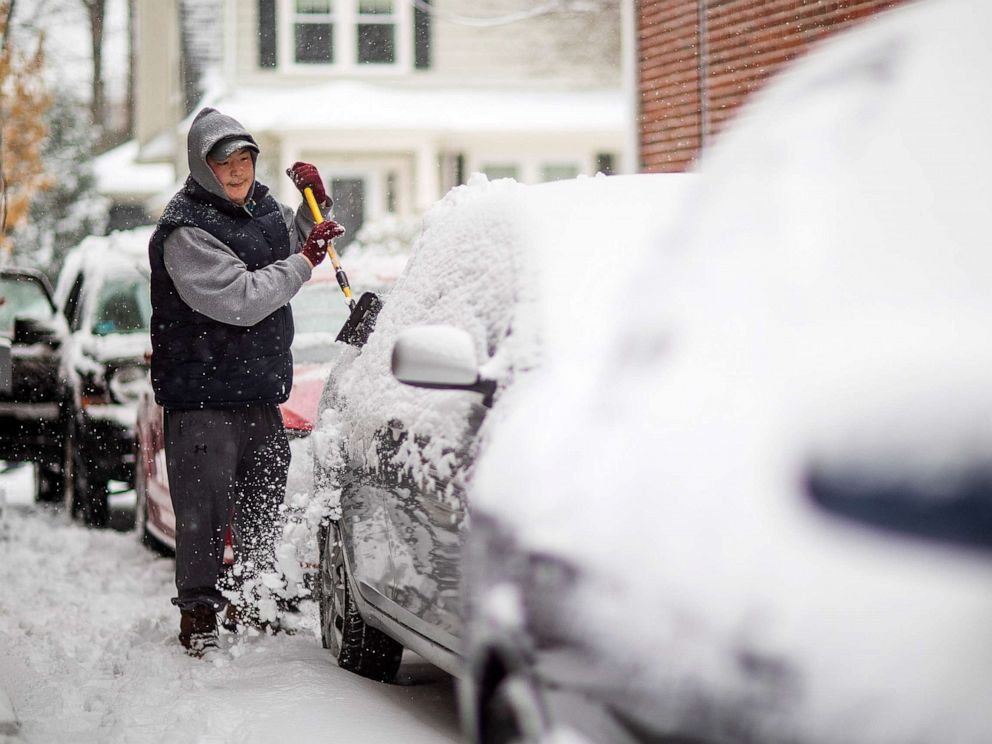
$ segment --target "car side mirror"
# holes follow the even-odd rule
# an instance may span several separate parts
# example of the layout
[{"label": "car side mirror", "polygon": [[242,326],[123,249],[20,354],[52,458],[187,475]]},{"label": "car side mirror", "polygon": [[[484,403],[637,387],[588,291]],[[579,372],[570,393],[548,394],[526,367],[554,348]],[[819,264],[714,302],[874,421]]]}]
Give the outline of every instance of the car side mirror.
[{"label": "car side mirror", "polygon": [[480,393],[484,396],[483,404],[490,408],[496,388],[496,381],[481,378],[471,335],[462,329],[444,325],[426,325],[408,328],[400,333],[394,345],[391,366],[394,377],[401,382],[412,386],[432,389],[467,390]]},{"label": "car side mirror", "polygon": [[61,340],[54,325],[45,320],[28,316],[23,317],[16,317],[14,321],[13,343],[20,345],[30,345],[40,343],[44,343],[54,348],[58,346]]}]

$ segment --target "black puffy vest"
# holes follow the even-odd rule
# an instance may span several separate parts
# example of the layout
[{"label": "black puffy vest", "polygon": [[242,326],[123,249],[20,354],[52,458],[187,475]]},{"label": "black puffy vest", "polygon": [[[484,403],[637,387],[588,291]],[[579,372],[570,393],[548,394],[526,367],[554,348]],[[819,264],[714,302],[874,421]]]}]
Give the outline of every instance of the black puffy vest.
[{"label": "black puffy vest", "polygon": [[253,196],[255,204],[252,213],[203,189],[194,179],[188,178],[182,190],[169,202],[150,240],[151,294],[153,312],[151,326],[152,353],[151,373],[156,402],[168,409],[229,408],[256,402],[280,403],[287,400],[292,383],[292,359],[290,347],[295,333],[290,305],[283,306],[253,326],[245,327],[220,323],[192,309],[181,298],[164,264],[164,243],[171,232],[180,227],[196,227],[207,232],[232,249],[252,272],[290,255],[290,236],[279,206],[266,187],[256,181]]}]

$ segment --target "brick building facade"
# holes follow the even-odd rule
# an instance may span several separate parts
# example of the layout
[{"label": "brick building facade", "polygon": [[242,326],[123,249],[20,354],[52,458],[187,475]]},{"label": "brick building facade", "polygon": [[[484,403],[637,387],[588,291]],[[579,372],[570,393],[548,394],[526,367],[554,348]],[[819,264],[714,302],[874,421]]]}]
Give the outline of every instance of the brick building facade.
[{"label": "brick building facade", "polygon": [[878,12],[900,4],[907,0],[635,0],[638,53],[638,167],[645,172],[681,171],[689,167],[708,138],[720,130],[745,99],[784,64],[798,56],[813,43]]}]

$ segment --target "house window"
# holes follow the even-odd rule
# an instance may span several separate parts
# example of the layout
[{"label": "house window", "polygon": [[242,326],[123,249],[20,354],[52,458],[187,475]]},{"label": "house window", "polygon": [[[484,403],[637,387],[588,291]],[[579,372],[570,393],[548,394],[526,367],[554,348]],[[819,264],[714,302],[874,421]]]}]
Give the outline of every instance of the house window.
[{"label": "house window", "polygon": [[426,0],[416,6],[414,12],[414,67],[418,70],[429,69],[431,65],[431,13],[422,6],[430,6],[430,0]]},{"label": "house window", "polygon": [[616,158],[614,154],[605,152],[596,154],[596,171],[605,175],[614,175],[616,171]]},{"label": "house window", "polygon": [[517,179],[519,170],[515,164],[497,163],[483,165],[480,169],[490,180],[505,178]]},{"label": "house window", "polygon": [[541,182],[564,180],[575,178],[579,173],[579,169],[574,163],[547,163],[541,166]]},{"label": "house window", "polygon": [[259,0],[259,29],[258,33],[259,43],[259,68],[273,68],[277,66],[277,29],[276,22],[277,12],[275,0]]},{"label": "house window", "polygon": [[309,64],[333,63],[334,59],[333,40],[334,23],[333,0],[294,0],[295,4],[294,23],[295,47],[295,62]]},{"label": "house window", "polygon": [[394,215],[398,210],[398,178],[395,172],[390,171],[386,177],[386,211]]},{"label": "house window", "polygon": [[334,242],[337,249],[344,249],[357,235],[364,223],[365,216],[366,187],[364,178],[356,177],[330,178],[330,190],[335,212],[335,220],[346,228],[346,233]]},{"label": "house window", "polygon": [[357,29],[357,61],[361,64],[393,64],[396,60],[395,38],[397,23],[397,18],[394,8],[394,0],[358,0]]},{"label": "house window", "polygon": [[405,71],[430,67],[430,17],[408,0],[258,0],[258,64],[260,68],[283,67],[300,69],[306,67],[332,67],[344,73],[361,69],[370,71],[399,69]]}]

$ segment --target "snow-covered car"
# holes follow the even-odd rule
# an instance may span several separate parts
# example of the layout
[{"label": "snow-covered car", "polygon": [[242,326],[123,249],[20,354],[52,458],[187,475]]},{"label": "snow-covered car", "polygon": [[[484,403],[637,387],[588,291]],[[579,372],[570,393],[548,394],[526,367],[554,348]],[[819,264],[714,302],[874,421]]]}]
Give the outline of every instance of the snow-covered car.
[{"label": "snow-covered car", "polygon": [[52,291],[44,275],[32,269],[10,267],[0,270],[0,459],[7,461],[31,461],[36,465],[36,499],[40,501],[59,501],[63,494],[61,476],[67,456],[64,435],[64,419],[66,384],[62,371],[61,356],[67,327],[53,304]]},{"label": "snow-covered car", "polygon": [[466,718],[475,741],[586,741],[849,742],[986,742],[992,740],[992,663],[987,634],[992,615],[991,491],[992,453],[992,301],[990,96],[992,6],[979,0],[951,0],[910,5],[820,47],[765,89],[702,160],[698,190],[674,233],[633,272],[623,310],[603,317],[605,342],[581,343],[542,370],[497,428],[477,466],[465,582],[468,592]]},{"label": "snow-covered car", "polygon": [[[405,647],[445,670],[460,674],[462,644],[461,551],[469,521],[469,496],[476,457],[486,448],[489,428],[520,404],[517,390],[566,337],[586,334],[596,315],[623,312],[622,307],[609,304],[610,288],[631,258],[654,244],[692,178],[681,174],[589,178],[532,186],[474,175],[467,185],[455,188],[428,211],[407,268],[388,295],[365,347],[347,349],[329,379],[313,436],[315,495],[331,515],[319,537],[319,576],[317,586],[323,641],[344,668],[386,682],[395,676]],[[470,377],[439,368],[452,347],[485,361],[481,370],[473,364]]]},{"label": "snow-covered car", "polygon": [[134,474],[134,431],[137,397],[148,366],[145,357],[150,345],[149,333],[150,309],[147,244],[152,228],[144,227],[103,236],[89,236],[67,254],[55,288],[55,302],[70,328],[62,360],[70,390],[65,435],[69,457],[66,464],[69,477],[65,479],[65,504],[73,517],[79,516],[90,526],[105,526],[109,518],[108,498],[113,481],[122,491],[132,487]]},{"label": "snow-covered car", "polygon": [[[295,331],[292,347],[293,363],[293,383],[288,400],[279,406],[284,425],[290,438],[309,436],[316,419],[318,406],[329,373],[343,346],[334,339],[349,315],[348,306],[338,285],[331,262],[321,264],[291,302]],[[140,392],[137,416],[136,529],[144,541],[154,547],[175,551],[175,517],[169,490],[164,448],[163,409],[156,403],[150,381],[146,376]],[[359,265],[356,271],[349,270],[349,280],[358,288],[384,293],[398,272],[397,260],[392,259],[369,265]]]}]

